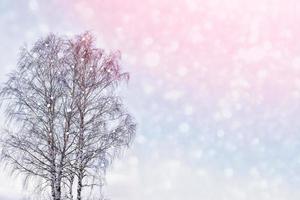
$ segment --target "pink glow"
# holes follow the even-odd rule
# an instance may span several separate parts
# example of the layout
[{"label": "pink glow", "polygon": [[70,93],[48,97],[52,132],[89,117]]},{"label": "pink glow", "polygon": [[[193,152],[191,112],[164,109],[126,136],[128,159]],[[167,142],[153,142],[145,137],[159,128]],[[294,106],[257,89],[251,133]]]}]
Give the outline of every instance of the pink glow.
[{"label": "pink glow", "polygon": [[83,24],[100,34],[106,40],[112,49],[119,48],[128,55],[129,63],[131,60],[131,66],[146,73],[154,74],[160,78],[178,84],[184,82],[185,86],[194,88],[206,86],[212,91],[219,93],[229,92],[240,83],[252,98],[260,95],[267,99],[275,96],[300,95],[295,90],[295,84],[288,81],[300,75],[300,60],[298,56],[300,48],[299,32],[300,12],[299,1],[293,0],[284,1],[274,0],[262,0],[248,1],[228,0],[198,1],[194,0],[180,1],[167,0],[159,1],[153,0],[139,1],[109,0],[95,1],[80,1],[74,4],[72,9]]}]

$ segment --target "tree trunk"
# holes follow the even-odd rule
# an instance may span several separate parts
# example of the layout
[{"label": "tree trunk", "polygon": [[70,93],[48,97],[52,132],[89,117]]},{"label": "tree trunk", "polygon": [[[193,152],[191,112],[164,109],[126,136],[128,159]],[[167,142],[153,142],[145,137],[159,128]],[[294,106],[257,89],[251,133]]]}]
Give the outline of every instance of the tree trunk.
[{"label": "tree trunk", "polygon": [[56,195],[56,199],[54,200],[60,200],[61,198],[61,175],[62,174],[58,173],[58,176],[56,180],[56,189],[55,187]]},{"label": "tree trunk", "polygon": [[57,200],[57,189],[56,184],[57,186],[56,175],[56,168],[54,154],[54,152],[51,148],[50,151],[51,153],[50,154],[52,158],[51,165],[51,188],[52,198],[53,200]]},{"label": "tree trunk", "polygon": [[79,171],[78,178],[77,193],[77,200],[81,200],[82,199],[81,194],[82,196],[82,185],[83,175],[83,171],[81,168]]},{"label": "tree trunk", "polygon": [[84,174],[83,165],[83,148],[84,126],[84,112],[81,112],[80,115],[80,132],[78,140],[78,150],[79,156],[78,154],[79,159],[78,172],[78,176],[77,193],[77,200],[81,200],[82,199],[81,194],[82,196],[83,180],[83,172]]},{"label": "tree trunk", "polygon": [[73,200],[73,188],[74,176],[73,175],[69,175],[72,177],[70,177],[69,186],[69,199],[72,200]]},{"label": "tree trunk", "polygon": [[[55,179],[53,178],[51,182],[51,195],[53,200],[55,200],[56,196],[55,188],[55,184],[53,180]],[[52,174],[52,176],[53,176],[53,175]]]}]

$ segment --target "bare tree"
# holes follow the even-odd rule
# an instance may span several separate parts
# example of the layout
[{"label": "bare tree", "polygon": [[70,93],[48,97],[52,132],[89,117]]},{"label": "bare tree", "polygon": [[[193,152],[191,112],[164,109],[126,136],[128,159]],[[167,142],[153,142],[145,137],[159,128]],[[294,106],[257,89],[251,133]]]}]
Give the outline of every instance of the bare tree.
[{"label": "bare tree", "polygon": [[60,178],[57,173],[60,167],[58,160],[61,156],[59,153],[59,143],[61,131],[57,126],[60,122],[59,114],[61,103],[59,100],[63,93],[63,87],[59,84],[61,60],[57,57],[63,46],[63,41],[53,35],[49,35],[45,40],[39,40],[30,51],[23,49],[18,64],[17,70],[10,74],[9,79],[5,84],[1,91],[1,96],[5,99],[7,119],[10,121],[10,129],[6,130],[7,136],[4,140],[4,145],[2,151],[2,158],[6,160],[14,169],[26,175],[26,178],[33,177],[42,179],[44,181],[41,187],[51,187],[52,198],[56,200],[60,200],[61,187]]},{"label": "bare tree", "polygon": [[2,159],[12,166],[15,171],[25,174],[26,180],[31,177],[42,180],[38,187],[43,191],[51,191],[52,200],[69,199],[74,199],[73,189],[77,188],[76,196],[77,200],[81,200],[83,188],[88,187],[92,190],[96,186],[101,184],[105,170],[114,157],[115,153],[130,144],[135,132],[135,124],[130,116],[123,107],[122,102],[116,91],[120,83],[128,80],[129,75],[122,72],[119,63],[119,53],[105,54],[103,50],[95,48],[93,38],[88,32],[72,39],[66,39],[51,35],[44,39],[39,40],[30,51],[22,50],[17,69],[11,73],[0,94],[6,106],[6,112],[10,127],[6,130],[7,136],[3,138]]},{"label": "bare tree", "polygon": [[78,132],[78,136],[76,142],[77,145],[75,157],[75,162],[72,161],[73,169],[77,177],[77,200],[82,200],[82,189],[85,187],[92,187],[96,185],[101,186],[101,182],[102,178],[101,174],[113,157],[115,153],[123,147],[129,145],[135,132],[135,124],[132,120],[131,116],[124,110],[120,97],[116,94],[116,90],[120,83],[129,79],[128,73],[122,73],[119,63],[120,56],[118,52],[112,54],[106,55],[103,50],[94,47],[93,38],[88,32],[78,37],[72,41],[72,54],[69,59],[73,66],[71,72],[74,78],[75,90],[76,114],[75,118]]}]

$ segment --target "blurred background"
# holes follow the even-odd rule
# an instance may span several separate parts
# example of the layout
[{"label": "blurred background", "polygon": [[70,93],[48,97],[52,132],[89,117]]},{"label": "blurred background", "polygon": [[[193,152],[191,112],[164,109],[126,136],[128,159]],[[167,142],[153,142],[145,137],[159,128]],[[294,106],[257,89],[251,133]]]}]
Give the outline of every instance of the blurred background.
[{"label": "blurred background", "polygon": [[[25,46],[31,47],[33,42],[51,32],[64,36],[73,36],[88,30],[95,34],[98,46],[108,51],[121,50],[124,70],[131,73],[131,80],[122,93],[125,104],[138,123],[137,135],[132,147],[121,155],[110,168],[107,174],[107,184],[104,190],[107,198],[114,200],[200,200],[300,200],[300,61],[300,2],[296,0],[111,0],[0,0],[0,81],[4,82],[7,73],[15,68],[20,47]],[[11,177],[7,170],[0,170],[0,199],[11,200],[18,200],[31,194],[22,189],[22,182],[19,178]]]}]

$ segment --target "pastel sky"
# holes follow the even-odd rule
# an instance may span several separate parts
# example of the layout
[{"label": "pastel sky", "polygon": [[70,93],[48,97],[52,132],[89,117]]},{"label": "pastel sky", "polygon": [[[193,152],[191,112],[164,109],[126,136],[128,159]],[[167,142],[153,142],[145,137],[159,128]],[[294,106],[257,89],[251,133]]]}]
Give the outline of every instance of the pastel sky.
[{"label": "pastel sky", "polygon": [[[69,36],[89,30],[95,34],[98,46],[107,50],[121,50],[124,68],[131,73],[131,80],[122,93],[126,105],[138,123],[137,135],[132,147],[116,160],[108,172],[105,193],[108,198],[114,200],[255,200],[300,200],[300,38],[300,2],[296,0],[51,0],[0,0],[0,80],[4,81],[7,73],[14,69],[17,60],[19,48],[26,43],[28,47],[37,39],[51,32]],[[11,176],[3,169],[0,173],[0,199],[9,200],[18,200],[27,195],[19,179]]]}]

